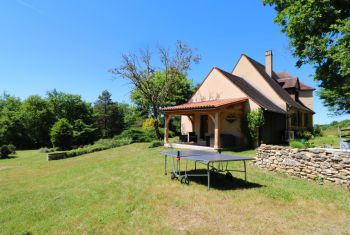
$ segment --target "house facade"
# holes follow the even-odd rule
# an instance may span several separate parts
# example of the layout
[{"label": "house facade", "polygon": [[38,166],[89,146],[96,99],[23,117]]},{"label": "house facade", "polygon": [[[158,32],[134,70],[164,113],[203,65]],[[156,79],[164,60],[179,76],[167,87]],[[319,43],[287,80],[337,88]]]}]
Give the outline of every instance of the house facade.
[{"label": "house facade", "polygon": [[313,88],[303,83],[297,78],[286,72],[274,72],[272,51],[267,51],[265,55],[265,66],[244,54],[239,59],[231,72],[227,72],[217,67],[212,68],[209,73],[186,104],[162,108],[161,110],[165,115],[165,146],[169,145],[168,138],[168,126],[172,116],[181,115],[181,142],[196,145],[212,147],[213,149],[244,147],[247,143],[243,124],[246,113],[252,110],[263,109],[265,123],[259,130],[259,142],[269,144],[279,144],[293,138],[295,131],[311,129],[313,125]]}]

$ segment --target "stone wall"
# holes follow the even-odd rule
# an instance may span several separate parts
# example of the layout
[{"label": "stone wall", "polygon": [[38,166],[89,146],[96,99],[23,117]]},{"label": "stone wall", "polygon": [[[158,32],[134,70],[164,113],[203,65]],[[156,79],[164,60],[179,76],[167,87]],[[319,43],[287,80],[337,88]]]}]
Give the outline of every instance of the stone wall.
[{"label": "stone wall", "polygon": [[259,167],[273,171],[284,172],[290,175],[302,178],[313,180],[320,182],[329,182],[338,184],[349,189],[350,190],[350,152],[344,152],[331,150],[317,149],[296,149],[288,147],[262,144],[257,150],[257,155],[254,164]]}]

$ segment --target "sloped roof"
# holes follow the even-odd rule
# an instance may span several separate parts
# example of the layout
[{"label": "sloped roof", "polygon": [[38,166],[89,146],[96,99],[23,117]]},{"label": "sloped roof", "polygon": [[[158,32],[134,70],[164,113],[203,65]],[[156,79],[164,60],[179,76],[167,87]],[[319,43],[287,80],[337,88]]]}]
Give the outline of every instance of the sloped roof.
[{"label": "sloped roof", "polygon": [[162,111],[176,111],[195,110],[205,110],[216,109],[221,107],[227,105],[235,104],[245,102],[249,99],[244,97],[243,98],[239,98],[221,99],[213,100],[187,103],[180,105],[172,106],[159,109]]},{"label": "sloped roof", "polygon": [[218,68],[215,68],[233,83],[241,90],[250,98],[256,103],[260,106],[266,110],[279,113],[286,113],[285,111],[276,105],[261,93],[242,78],[239,77]]},{"label": "sloped roof", "polygon": [[282,88],[287,89],[285,88],[290,88],[294,87],[298,88],[298,82],[299,80],[300,90],[314,90],[316,89],[312,87],[307,85],[306,84],[301,82],[297,77],[293,77],[292,75],[287,72],[276,72],[277,78],[278,76],[277,80],[280,85],[282,85]]},{"label": "sloped roof", "polygon": [[299,109],[306,111],[313,112],[312,110],[301,104],[293,99],[288,93],[288,92],[283,89],[278,83],[278,75],[274,72],[272,72],[272,78],[267,74],[265,70],[265,66],[256,61],[248,56],[244,55],[261,75],[276,93],[291,107]]}]

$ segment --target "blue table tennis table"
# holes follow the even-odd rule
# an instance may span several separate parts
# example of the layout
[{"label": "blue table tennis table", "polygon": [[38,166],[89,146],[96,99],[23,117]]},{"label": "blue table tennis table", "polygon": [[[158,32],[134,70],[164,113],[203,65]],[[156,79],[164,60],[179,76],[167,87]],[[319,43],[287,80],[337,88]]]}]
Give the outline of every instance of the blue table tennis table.
[{"label": "blue table tennis table", "polygon": [[[172,157],[172,164],[171,179],[178,179],[182,183],[189,184],[189,177],[207,177],[208,189],[210,189],[210,172],[222,173],[222,172],[226,173],[226,177],[232,177],[232,174],[229,172],[244,172],[245,180],[246,182],[247,178],[246,161],[253,160],[254,158],[247,157],[241,156],[234,156],[226,154],[221,154],[221,152],[211,152],[195,150],[189,151],[165,151],[160,153],[165,156],[165,161],[164,165],[165,169],[165,175],[167,175],[168,161],[168,157]],[[206,174],[188,173],[188,162],[193,160],[194,164],[194,173],[197,169],[197,163],[206,165]],[[228,168],[228,163],[236,161],[242,161],[244,166],[244,170],[236,170]],[[181,160],[186,160],[185,167],[183,173],[181,170]]]}]

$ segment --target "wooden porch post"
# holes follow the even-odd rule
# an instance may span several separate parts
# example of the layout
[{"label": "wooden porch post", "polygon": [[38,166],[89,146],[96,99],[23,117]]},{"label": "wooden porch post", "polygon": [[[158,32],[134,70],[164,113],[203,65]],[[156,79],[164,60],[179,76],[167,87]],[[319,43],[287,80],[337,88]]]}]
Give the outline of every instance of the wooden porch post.
[{"label": "wooden porch post", "polygon": [[220,142],[220,112],[216,112],[215,115],[215,121],[214,138],[214,149],[219,149],[221,147]]},{"label": "wooden porch post", "polygon": [[171,116],[167,114],[165,114],[165,124],[164,139],[164,144],[168,144],[169,142],[168,138],[169,130],[169,124]]}]

